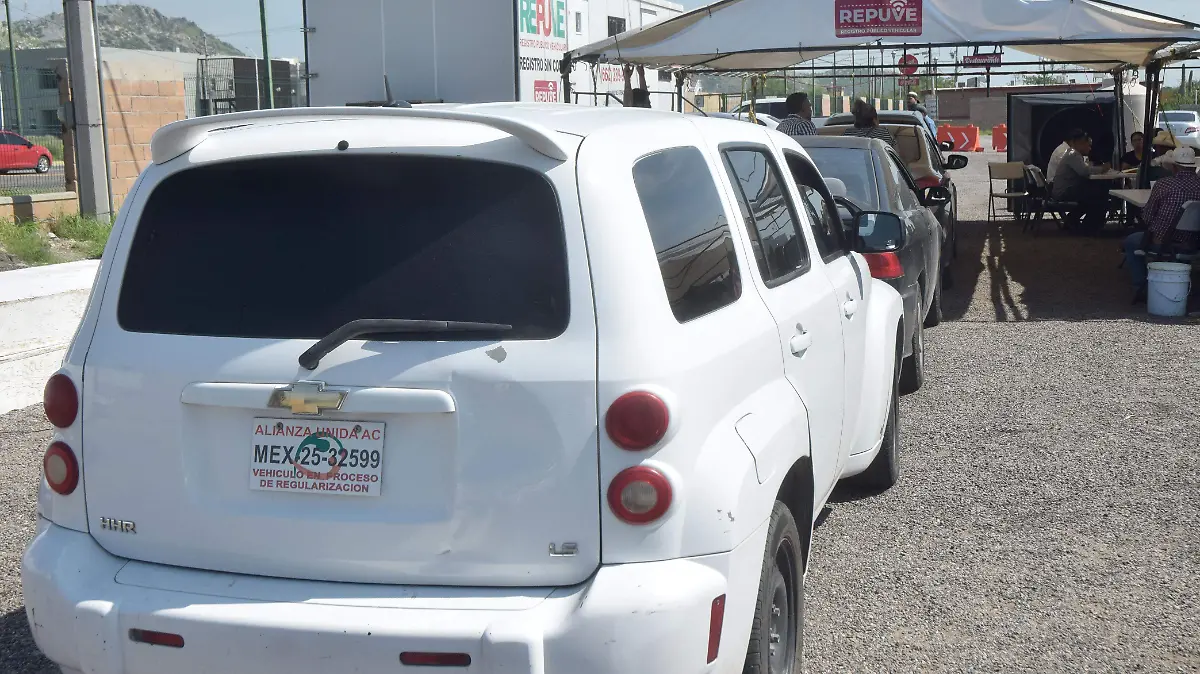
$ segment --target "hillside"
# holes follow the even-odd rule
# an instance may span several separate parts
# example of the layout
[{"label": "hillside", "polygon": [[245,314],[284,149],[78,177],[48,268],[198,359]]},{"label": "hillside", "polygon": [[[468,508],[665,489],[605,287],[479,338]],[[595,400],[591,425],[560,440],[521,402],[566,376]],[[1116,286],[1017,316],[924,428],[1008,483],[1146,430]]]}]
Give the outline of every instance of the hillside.
[{"label": "hillside", "polygon": [[[200,53],[215,55],[244,55],[239,49],[207,33],[189,19],[169,17],[154,9],[145,6],[120,4],[122,5],[98,5],[97,12],[99,37],[102,47]],[[14,21],[17,49],[65,47],[64,20],[60,12],[37,18]],[[0,45],[7,46],[7,27],[0,25]]]}]

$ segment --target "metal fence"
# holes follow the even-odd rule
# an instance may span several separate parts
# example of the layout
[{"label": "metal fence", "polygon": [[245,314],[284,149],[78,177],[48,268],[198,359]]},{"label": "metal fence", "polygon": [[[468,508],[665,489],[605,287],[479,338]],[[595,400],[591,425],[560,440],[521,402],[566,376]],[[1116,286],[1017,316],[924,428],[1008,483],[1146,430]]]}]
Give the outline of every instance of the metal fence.
[{"label": "metal fence", "polygon": [[63,167],[63,129],[60,117],[59,79],[53,69],[17,67],[15,82],[13,70],[6,65],[0,65],[0,143],[0,196],[8,196],[62,191],[66,188]]},{"label": "metal fence", "polygon": [[[198,60],[196,76],[185,76],[186,111],[189,118],[199,116],[270,108],[272,102],[268,94],[265,64],[262,60],[245,58],[214,57]],[[280,60],[272,60],[272,72],[274,92],[273,108],[303,107],[306,103],[306,80],[303,76],[303,66]]]}]

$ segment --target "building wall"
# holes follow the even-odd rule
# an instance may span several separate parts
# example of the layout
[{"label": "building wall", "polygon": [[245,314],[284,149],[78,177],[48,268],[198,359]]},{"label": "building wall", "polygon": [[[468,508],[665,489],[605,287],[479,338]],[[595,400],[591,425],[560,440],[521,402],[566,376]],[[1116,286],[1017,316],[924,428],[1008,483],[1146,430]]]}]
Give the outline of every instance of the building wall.
[{"label": "building wall", "polygon": [[133,73],[124,73],[128,78],[116,79],[104,78],[104,87],[110,172],[114,206],[118,208],[129,192],[137,176],[151,162],[150,141],[155,131],[166,124],[186,118],[185,86],[182,79],[170,80],[134,79]]}]

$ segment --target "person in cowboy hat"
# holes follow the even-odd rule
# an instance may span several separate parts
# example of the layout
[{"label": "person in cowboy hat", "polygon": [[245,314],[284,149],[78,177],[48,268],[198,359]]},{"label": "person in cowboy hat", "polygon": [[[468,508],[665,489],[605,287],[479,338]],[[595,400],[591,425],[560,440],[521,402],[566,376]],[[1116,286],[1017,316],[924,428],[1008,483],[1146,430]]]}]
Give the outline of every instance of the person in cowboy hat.
[{"label": "person in cowboy hat", "polygon": [[907,110],[920,113],[924,122],[929,129],[934,139],[937,139],[937,126],[933,119],[929,116],[927,108],[920,104],[920,100],[919,95],[915,92],[910,91],[907,95]]},{"label": "person in cowboy hat", "polygon": [[[1145,257],[1136,255],[1136,250],[1157,249],[1162,246],[1167,233],[1178,218],[1185,204],[1190,201],[1200,201],[1200,178],[1197,174],[1197,154],[1191,147],[1178,147],[1163,157],[1165,166],[1172,174],[1156,182],[1143,212],[1143,218],[1147,226],[1146,232],[1136,232],[1125,239],[1123,246],[1132,283],[1137,288],[1146,282],[1147,269]],[[1184,247],[1193,247],[1197,244],[1195,232],[1176,232],[1172,243]]]}]

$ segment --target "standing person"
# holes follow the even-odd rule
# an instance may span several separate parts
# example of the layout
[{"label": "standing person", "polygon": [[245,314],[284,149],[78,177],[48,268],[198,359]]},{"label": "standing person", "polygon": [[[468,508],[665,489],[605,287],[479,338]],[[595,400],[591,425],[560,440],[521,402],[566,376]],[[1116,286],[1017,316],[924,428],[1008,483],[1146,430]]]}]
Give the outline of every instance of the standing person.
[{"label": "standing person", "polygon": [[1051,194],[1056,201],[1079,203],[1080,211],[1067,214],[1068,219],[1079,222],[1084,233],[1094,233],[1103,228],[1109,209],[1109,198],[1106,185],[1100,182],[1091,180],[1091,176],[1108,171],[1110,167],[1107,163],[1097,166],[1091,165],[1087,159],[1092,150],[1092,142],[1090,136],[1084,135],[1069,142],[1069,149],[1062,157],[1060,162],[1055,168],[1055,176]]},{"label": "standing person", "polygon": [[927,108],[920,104],[919,95],[915,92],[908,92],[907,97],[907,110],[914,112],[919,112],[922,116],[922,118],[935,140],[937,139],[937,126],[933,119],[929,116]]},{"label": "standing person", "polygon": [[[1147,225],[1147,232],[1136,232],[1126,238],[1123,245],[1127,268],[1134,286],[1139,287],[1146,282],[1147,264],[1144,256],[1136,255],[1136,251],[1144,245],[1153,250],[1161,248],[1168,231],[1180,215],[1185,203],[1192,201],[1200,201],[1200,178],[1197,174],[1197,161],[1196,152],[1187,146],[1173,150],[1165,159],[1164,165],[1173,174],[1157,181],[1143,211],[1143,218]],[[1196,234],[1192,232],[1176,232],[1172,243],[1186,247],[1195,246]]]},{"label": "standing person", "polygon": [[817,135],[816,125],[812,121],[812,107],[807,93],[798,92],[788,96],[785,103],[789,115],[778,125],[777,130],[787,135],[795,137],[800,136]]},{"label": "standing person", "polygon": [[625,107],[651,108],[650,96],[646,81],[644,66],[640,65],[636,68],[640,83],[640,87],[632,88],[632,77],[634,69],[632,65],[627,64],[623,66],[624,80],[624,92],[623,103]]},{"label": "standing person", "polygon": [[842,135],[851,136],[873,138],[886,141],[895,149],[896,142],[892,132],[885,128],[879,126],[877,109],[871,104],[862,100],[855,110],[855,119],[854,126],[846,130]]},{"label": "standing person", "polygon": [[1134,132],[1130,137],[1132,149],[1120,158],[1121,165],[1122,169],[1133,169],[1141,166],[1144,155],[1144,143],[1145,137],[1142,132]]}]

